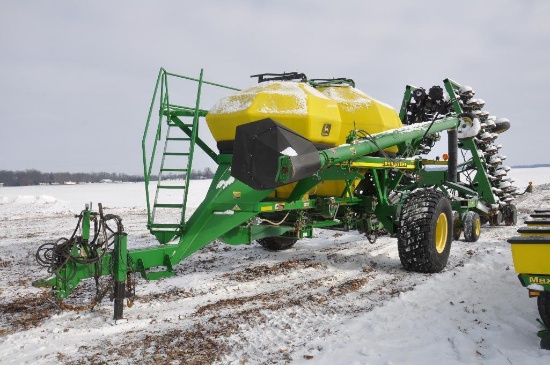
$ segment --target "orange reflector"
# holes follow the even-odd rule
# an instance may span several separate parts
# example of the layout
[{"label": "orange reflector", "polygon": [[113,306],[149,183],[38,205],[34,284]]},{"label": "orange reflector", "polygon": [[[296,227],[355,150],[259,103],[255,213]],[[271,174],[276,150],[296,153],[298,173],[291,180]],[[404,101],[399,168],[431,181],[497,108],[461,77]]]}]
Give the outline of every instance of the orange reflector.
[{"label": "orange reflector", "polygon": [[448,154],[443,154],[442,156],[443,160],[447,161],[449,157]]},{"label": "orange reflector", "polygon": [[529,290],[529,297],[536,297],[540,296],[540,292],[538,291],[533,291]]}]

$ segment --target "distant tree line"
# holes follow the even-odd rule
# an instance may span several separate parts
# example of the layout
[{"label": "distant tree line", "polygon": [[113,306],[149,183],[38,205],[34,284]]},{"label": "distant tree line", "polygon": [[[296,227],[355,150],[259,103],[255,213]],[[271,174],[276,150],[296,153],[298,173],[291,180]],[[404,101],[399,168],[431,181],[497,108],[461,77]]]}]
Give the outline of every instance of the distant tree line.
[{"label": "distant tree line", "polygon": [[550,167],[550,164],[534,164],[530,165],[520,165],[510,166],[513,168],[533,168],[546,167]]},{"label": "distant tree line", "polygon": [[[18,171],[0,170],[0,182],[7,186],[24,186],[46,184],[63,184],[67,182],[82,183],[97,183],[110,180],[114,182],[140,182],[144,181],[143,175],[132,175],[121,173],[93,172],[87,173],[51,172],[45,173],[35,169],[29,169],[22,171]],[[208,167],[202,170],[191,170],[190,179],[211,179],[214,175],[213,171]],[[186,174],[164,174],[162,177],[163,180],[172,179],[180,179],[185,178]],[[154,181],[158,180],[158,175],[151,175],[150,180]]]}]

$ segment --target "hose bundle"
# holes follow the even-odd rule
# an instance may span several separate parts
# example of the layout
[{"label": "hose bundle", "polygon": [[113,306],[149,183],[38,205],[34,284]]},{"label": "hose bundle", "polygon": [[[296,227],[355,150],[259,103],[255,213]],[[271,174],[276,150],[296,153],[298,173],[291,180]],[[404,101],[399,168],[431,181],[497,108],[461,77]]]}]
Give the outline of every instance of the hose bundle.
[{"label": "hose bundle", "polygon": [[[61,269],[70,267],[69,263],[85,265],[91,265],[100,262],[108,251],[112,248],[115,236],[123,233],[124,229],[122,224],[122,220],[119,216],[111,214],[104,215],[93,212],[89,214],[93,224],[93,240],[84,239],[81,235],[77,235],[84,216],[83,212],[77,216],[78,220],[76,226],[70,238],[63,237],[54,242],[42,244],[38,249],[35,255],[38,264],[47,268],[49,273],[54,274],[60,279],[65,281],[73,278],[77,271],[74,271],[67,276],[62,276],[58,274]],[[114,221],[116,228],[112,228],[109,224],[110,221]]]}]

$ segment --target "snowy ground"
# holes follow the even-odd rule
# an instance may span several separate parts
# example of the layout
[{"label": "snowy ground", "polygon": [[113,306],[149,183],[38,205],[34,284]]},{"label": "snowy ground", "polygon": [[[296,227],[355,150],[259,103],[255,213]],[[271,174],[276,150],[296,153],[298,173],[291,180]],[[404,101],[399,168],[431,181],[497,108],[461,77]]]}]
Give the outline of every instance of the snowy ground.
[{"label": "snowy ground", "polygon": [[[111,213],[122,215],[131,248],[155,243],[145,228],[146,218],[144,193],[142,184],[95,184],[89,185],[0,188],[0,362],[17,364],[94,363],[252,364],[262,363],[277,364],[541,364],[550,362],[550,352],[539,349],[536,301],[529,298],[517,279],[507,239],[515,234],[517,227],[483,227],[480,242],[454,241],[448,266],[442,273],[430,275],[406,272],[400,266],[395,239],[385,237],[372,244],[359,234],[317,230],[315,239],[299,241],[291,250],[277,253],[264,251],[259,245],[233,247],[213,243],[177,266],[177,276],[149,283],[139,278],[137,285],[137,300],[132,308],[125,308],[126,321],[112,322],[112,304],[107,298],[93,311],[60,310],[43,291],[32,287],[30,282],[47,275],[34,261],[34,252],[39,245],[70,234],[76,221],[73,217],[88,202],[103,202]],[[535,193],[518,198],[519,226],[534,208],[550,206],[550,168],[512,170],[518,186],[524,188],[529,180],[535,183]],[[192,207],[200,203],[210,181],[194,181],[191,187]],[[83,287],[91,293],[93,286]]]}]

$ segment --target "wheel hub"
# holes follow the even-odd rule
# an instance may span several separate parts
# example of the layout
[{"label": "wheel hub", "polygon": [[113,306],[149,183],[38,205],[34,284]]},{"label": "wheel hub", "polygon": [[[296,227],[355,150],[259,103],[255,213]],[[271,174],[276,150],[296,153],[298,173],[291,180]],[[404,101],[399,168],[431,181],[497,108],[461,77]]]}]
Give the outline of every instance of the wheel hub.
[{"label": "wheel hub", "polygon": [[443,212],[439,215],[436,226],[435,239],[435,243],[436,249],[438,253],[442,253],[444,250],[446,245],[448,233],[448,225],[447,216]]}]

